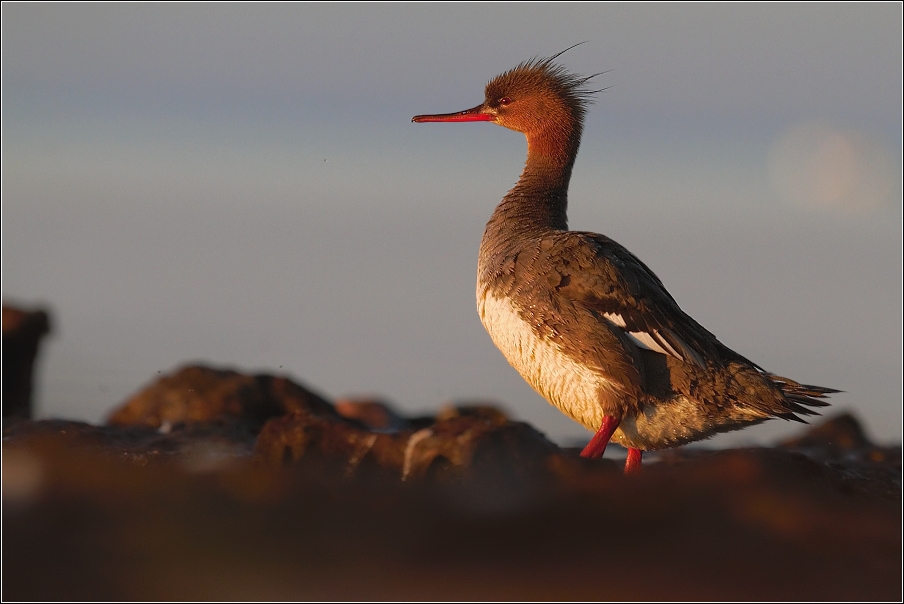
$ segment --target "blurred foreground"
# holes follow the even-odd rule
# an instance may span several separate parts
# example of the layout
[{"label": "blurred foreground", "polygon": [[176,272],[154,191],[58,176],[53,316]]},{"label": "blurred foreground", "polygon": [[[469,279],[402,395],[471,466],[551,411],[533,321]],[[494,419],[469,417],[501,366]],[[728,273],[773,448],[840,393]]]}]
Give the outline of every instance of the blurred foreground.
[{"label": "blurred foreground", "polygon": [[851,415],[843,415],[802,432],[800,437],[774,448],[713,451],[679,450],[648,456],[643,472],[627,478],[612,460],[583,460],[578,449],[561,449],[527,424],[509,421],[500,411],[487,407],[444,408],[436,417],[404,418],[376,401],[330,402],[285,378],[189,366],[146,388],[113,412],[106,427],[66,421],[11,420],[3,431],[3,600],[680,600],[898,600],[901,594],[901,448],[874,446]]}]

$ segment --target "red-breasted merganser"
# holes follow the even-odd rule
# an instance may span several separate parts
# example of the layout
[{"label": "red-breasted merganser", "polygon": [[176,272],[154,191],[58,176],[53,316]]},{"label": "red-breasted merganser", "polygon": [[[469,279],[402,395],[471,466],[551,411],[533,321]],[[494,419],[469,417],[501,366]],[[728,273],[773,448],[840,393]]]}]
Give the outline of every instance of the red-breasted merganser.
[{"label": "red-breasted merganser", "polygon": [[517,184],[503,197],[486,226],[478,257],[477,307],[483,325],[509,362],[536,391],[560,410],[595,433],[581,456],[601,458],[610,439],[628,449],[625,473],[640,469],[643,451],[673,447],[775,418],[804,421],[796,415],[816,415],[810,408],[829,405],[821,399],[837,390],[801,384],[772,374],[732,350],[680,309],[656,275],[629,251],[604,235],[567,230],[567,189],[580,142],[585,113],[595,91],[587,89],[588,77],[575,76],[553,61],[557,56],[527,61],[488,82],[484,103],[459,113],[415,116],[412,122],[491,122],[525,134],[528,148],[526,164]]}]

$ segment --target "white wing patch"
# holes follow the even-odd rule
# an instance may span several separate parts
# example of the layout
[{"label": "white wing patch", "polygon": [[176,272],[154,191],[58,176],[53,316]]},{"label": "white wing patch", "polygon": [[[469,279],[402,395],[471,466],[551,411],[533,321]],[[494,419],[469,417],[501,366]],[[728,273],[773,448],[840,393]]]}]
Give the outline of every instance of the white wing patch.
[{"label": "white wing patch", "polygon": [[628,332],[628,334],[635,343],[641,347],[650,350],[675,357],[684,360],[682,356],[669,345],[655,330],[651,332]]},{"label": "white wing patch", "polygon": [[673,332],[669,331],[669,333],[675,345],[677,345],[680,349],[681,355],[686,362],[689,362],[694,364],[701,368],[706,369],[706,364],[702,357],[692,348]]},{"label": "white wing patch", "polygon": [[619,327],[624,328],[626,327],[626,323],[621,315],[613,313],[603,313],[603,317],[612,323]]},{"label": "white wing patch", "polygon": [[[648,350],[671,356],[683,361],[692,363],[702,368],[706,366],[701,357],[689,346],[670,330],[666,332],[669,337],[665,337],[658,331],[653,330],[649,332],[641,331],[626,332],[635,344]],[[603,317],[615,326],[625,329],[626,323],[623,317],[616,313],[603,313]]]},{"label": "white wing patch", "polygon": [[647,349],[674,357],[680,360],[694,364],[701,368],[705,368],[706,364],[697,352],[695,351],[671,331],[668,331],[669,339],[666,339],[659,331],[653,331],[649,332],[628,332],[628,334],[636,344]]}]

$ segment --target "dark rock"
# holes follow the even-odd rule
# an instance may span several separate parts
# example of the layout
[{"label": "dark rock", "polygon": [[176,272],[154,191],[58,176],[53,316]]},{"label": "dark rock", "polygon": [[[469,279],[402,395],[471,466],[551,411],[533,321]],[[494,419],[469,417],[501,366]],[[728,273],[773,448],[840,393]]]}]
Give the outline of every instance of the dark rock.
[{"label": "dark rock", "polygon": [[272,419],[262,428],[255,446],[255,457],[272,465],[292,465],[298,463],[323,463],[328,460],[348,476],[361,467],[377,467],[405,481],[429,476],[439,478],[461,477],[474,472],[485,474],[489,472],[511,476],[529,475],[545,468],[547,458],[558,452],[558,448],[527,424],[465,416],[453,417],[418,430],[411,429],[395,433],[377,433],[348,420],[297,412],[287,416]]},{"label": "dark rock", "polygon": [[[902,495],[902,450],[900,446],[880,446],[873,443],[867,438],[859,422],[850,414],[845,413],[809,427],[800,435],[782,442],[775,448],[741,449],[751,455],[767,455],[771,451],[780,451],[785,459],[807,458],[833,480],[839,489],[899,501]],[[701,463],[716,456],[724,456],[728,451],[716,451],[695,447],[682,447],[658,452],[645,462],[645,471],[660,464],[669,467],[692,463]]]},{"label": "dark rock", "polygon": [[437,421],[434,425],[411,433],[405,442],[404,462],[400,472],[404,480],[428,476],[444,476],[453,477],[477,473],[483,475],[491,474],[500,476],[530,476],[545,468],[548,457],[559,452],[558,447],[529,425],[521,422],[508,422],[496,418],[492,420],[470,416],[459,416]]},{"label": "dark rock", "polygon": [[395,411],[389,403],[381,400],[365,398],[367,399],[345,399],[337,401],[335,405],[337,412],[345,418],[355,420],[371,430],[382,432],[396,432],[409,429],[416,430],[428,427],[439,421],[460,417],[470,417],[487,420],[493,423],[505,423],[509,421],[507,414],[495,405],[484,403],[462,404],[447,404],[442,406],[434,416],[403,417]]},{"label": "dark rock", "polygon": [[305,411],[317,416],[338,417],[331,404],[323,398],[289,379],[265,374],[255,375],[240,374],[234,371],[193,365],[184,367],[172,374],[161,378],[133,396],[112,413],[108,419],[108,424],[123,426],[138,425],[156,428],[181,424],[197,424],[217,422],[246,424],[250,430],[256,431],[270,418],[298,411]]},{"label": "dark rock", "polygon": [[881,446],[871,442],[861,424],[854,416],[848,413],[843,413],[812,427],[800,436],[781,442],[779,447],[802,453],[833,468],[842,476],[849,487],[870,492],[882,492],[890,498],[900,498],[902,483],[902,450],[900,446]]},{"label": "dark rock", "polygon": [[345,418],[354,420],[374,431],[385,432],[396,432],[410,427],[410,421],[398,414],[385,400],[369,399],[343,399],[336,401],[335,408],[338,414]]},{"label": "dark rock", "polygon": [[809,429],[802,435],[784,441],[779,445],[786,448],[805,449],[819,449],[829,453],[841,454],[845,452],[874,447],[866,435],[861,423],[851,413],[844,413],[827,419]]},{"label": "dark rock", "polygon": [[851,413],[842,413],[826,420],[811,428],[801,435],[782,442],[779,446],[791,448],[807,448],[811,447],[839,451],[850,451],[873,446],[859,422]]},{"label": "dark rock", "polygon": [[303,461],[309,466],[317,464],[341,476],[351,476],[365,460],[367,464],[383,468],[394,474],[401,465],[402,454],[400,445],[401,435],[372,432],[356,422],[339,417],[319,416],[301,411],[269,420],[260,431],[254,449],[255,458],[271,466],[291,466]]},{"label": "dark rock", "polygon": [[[901,502],[851,488],[833,467],[784,448],[704,452],[647,467],[638,475],[624,476],[613,463],[595,463],[552,450],[544,462],[565,470],[543,475],[549,488],[530,489],[531,482],[506,479],[513,466],[542,458],[549,445],[530,427],[460,417],[435,424],[412,448],[412,468],[429,469],[439,457],[486,469],[490,480],[457,475],[450,480],[374,480],[361,461],[353,475],[343,477],[353,438],[338,438],[353,428],[356,438],[369,432],[347,419],[301,418],[304,412],[272,420],[261,434],[282,423],[284,435],[314,425],[322,440],[308,439],[293,471],[246,459],[201,474],[182,463],[141,463],[104,449],[137,451],[138,440],[168,437],[147,428],[104,426],[69,439],[72,424],[24,422],[4,433],[2,597],[6,600],[572,600],[899,600],[901,585]],[[413,434],[369,434],[387,443],[388,466],[396,468]],[[320,451],[341,462],[330,473],[301,471]]]},{"label": "dark rock", "polygon": [[40,447],[48,443],[71,450],[87,451],[101,456],[139,466],[157,463],[174,463],[197,470],[213,469],[237,459],[250,458],[256,435],[240,423],[177,424],[164,430],[141,426],[97,426],[82,422],[62,420],[42,420],[14,423],[3,430],[4,451]]},{"label": "dark rock", "polygon": [[26,419],[32,416],[32,405],[31,400],[34,364],[37,356],[39,343],[42,337],[50,332],[50,322],[47,312],[41,310],[27,311],[4,305],[2,309],[2,415],[4,419]]},{"label": "dark rock", "polygon": [[447,404],[440,408],[436,415],[436,420],[441,421],[458,417],[470,417],[482,419],[495,423],[503,424],[509,421],[508,415],[495,404],[478,402],[470,404]]},{"label": "dark rock", "polygon": [[405,419],[378,401],[345,402],[338,413],[327,401],[286,378],[186,366],[130,399],[104,427],[58,420],[13,422],[3,429],[3,599],[10,600],[600,600],[898,600],[901,560],[901,448],[873,445],[852,417],[833,418],[778,447],[717,451],[685,449],[651,455],[641,474],[626,476],[616,461],[581,459],[578,449],[560,449],[527,424],[511,421],[492,404],[448,406],[432,418]]}]

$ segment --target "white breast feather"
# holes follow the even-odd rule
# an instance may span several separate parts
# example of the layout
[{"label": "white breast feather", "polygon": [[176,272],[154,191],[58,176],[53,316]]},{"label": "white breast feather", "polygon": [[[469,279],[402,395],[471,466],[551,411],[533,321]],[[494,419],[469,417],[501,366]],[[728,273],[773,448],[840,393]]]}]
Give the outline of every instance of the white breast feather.
[{"label": "white breast feather", "polygon": [[601,388],[612,388],[611,384],[601,375],[563,353],[556,344],[538,337],[530,325],[522,319],[511,302],[503,298],[497,298],[488,292],[478,293],[478,311],[482,322],[494,342],[509,362],[536,391],[570,417],[594,431],[600,426],[604,415],[599,394]]}]

